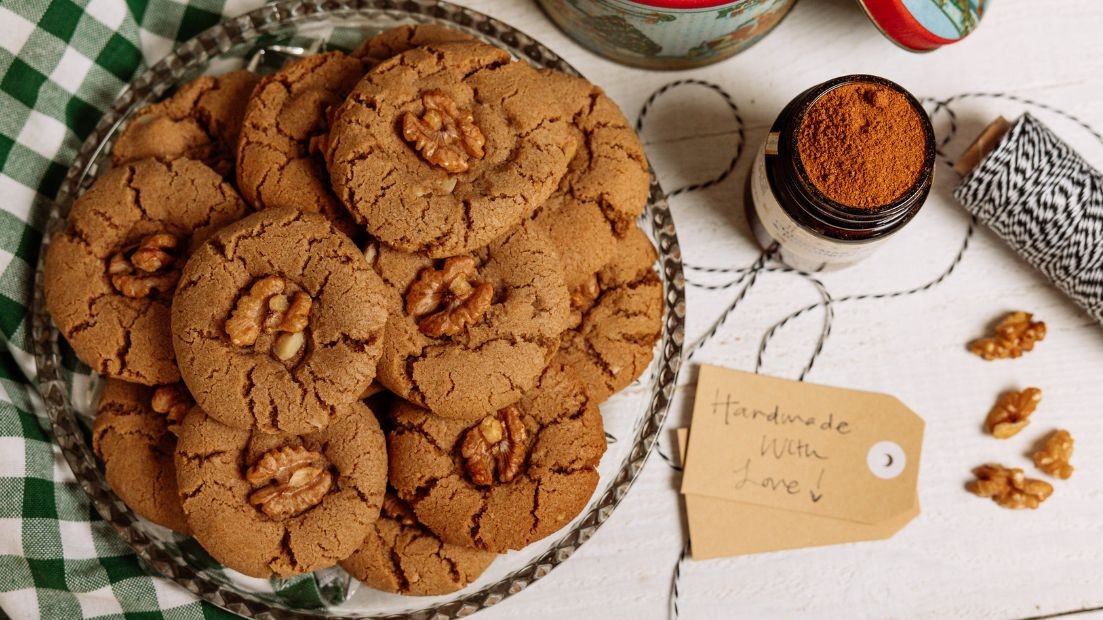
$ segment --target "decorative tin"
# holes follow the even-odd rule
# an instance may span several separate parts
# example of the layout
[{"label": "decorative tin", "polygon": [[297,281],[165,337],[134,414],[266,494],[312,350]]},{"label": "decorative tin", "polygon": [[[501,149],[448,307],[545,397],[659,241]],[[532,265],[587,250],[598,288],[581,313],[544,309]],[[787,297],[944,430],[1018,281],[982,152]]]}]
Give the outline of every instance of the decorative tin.
[{"label": "decorative tin", "polygon": [[608,0],[538,0],[546,13],[565,33],[596,53],[625,64],[652,69],[687,69],[716,62],[736,54],[758,41],[778,24],[791,8],[795,0]]},{"label": "decorative tin", "polygon": [[858,0],[860,4],[873,22],[885,36],[905,49],[918,52],[931,51],[941,46],[959,41],[975,29],[986,10],[987,0]]}]

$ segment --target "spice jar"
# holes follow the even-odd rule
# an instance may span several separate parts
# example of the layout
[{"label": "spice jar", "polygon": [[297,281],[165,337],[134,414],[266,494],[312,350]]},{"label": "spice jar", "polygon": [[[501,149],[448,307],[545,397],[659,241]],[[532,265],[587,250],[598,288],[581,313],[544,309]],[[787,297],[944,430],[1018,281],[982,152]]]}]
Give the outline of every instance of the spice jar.
[{"label": "spice jar", "polygon": [[933,130],[927,114],[915,97],[893,82],[870,75],[848,75],[819,84],[798,95],[780,112],[755,160],[749,182],[750,200],[746,201],[746,212],[757,240],[765,249],[777,243],[779,258],[792,267],[809,272],[846,267],[866,257],[916,215],[929,193],[934,175],[935,149]]}]

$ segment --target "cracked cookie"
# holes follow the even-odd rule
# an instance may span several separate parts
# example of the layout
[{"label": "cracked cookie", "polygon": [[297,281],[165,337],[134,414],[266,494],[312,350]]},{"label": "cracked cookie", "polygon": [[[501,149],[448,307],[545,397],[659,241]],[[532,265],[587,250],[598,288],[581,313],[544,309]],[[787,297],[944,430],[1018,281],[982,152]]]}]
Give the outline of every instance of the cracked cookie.
[{"label": "cracked cookie", "polygon": [[319,140],[323,141],[329,127],[327,113],[330,107],[340,104],[367,69],[362,61],[341,52],[330,52],[301,59],[263,78],[255,89],[246,109],[237,152],[237,182],[243,197],[257,209],[292,207],[308,212],[325,214],[344,234],[355,235],[356,225],[331,191],[328,174],[318,149]]},{"label": "cracked cookie", "polygon": [[479,252],[436,261],[417,254],[408,254],[383,246],[369,246],[368,257],[392,293],[393,314],[387,326],[377,378],[388,390],[443,417],[477,419],[515,402],[538,380],[558,346],[559,336],[568,325],[569,301],[558,257],[540,232],[525,224]]},{"label": "cracked cookie", "polygon": [[379,277],[369,267],[358,248],[323,216],[286,208],[263,210],[220,231],[196,251],[183,270],[172,311],[173,340],[182,376],[200,406],[211,416],[235,428],[256,428],[263,432],[305,433],[324,428],[337,409],[358,399],[373,380],[387,316],[387,292]]},{"label": "cracked cookie", "polygon": [[372,66],[380,63],[396,55],[417,47],[433,44],[454,42],[473,41],[474,37],[459,30],[438,24],[428,23],[424,24],[408,24],[388,29],[366,40],[349,55],[360,59]]},{"label": "cracked cookie", "polygon": [[406,595],[426,596],[447,594],[462,589],[478,578],[495,559],[497,554],[443,542],[417,522],[412,510],[392,493],[388,492],[384,499],[382,513],[360,547],[348,558],[340,562],[342,568],[369,587],[382,591]]},{"label": "cracked cookie", "polygon": [[248,71],[234,71],[217,77],[201,76],[185,84],[169,98],[138,110],[120,134],[113,147],[112,160],[115,165],[150,157],[166,161],[182,157],[201,161],[224,176],[230,176],[233,166],[236,146],[247,102],[260,76]]},{"label": "cracked cookie", "polygon": [[171,383],[179,380],[170,333],[170,306],[181,270],[190,251],[216,230],[244,216],[249,210],[231,186],[210,168],[196,161],[181,158],[168,163],[147,159],[115,167],[101,177],[73,204],[66,229],[52,239],[45,262],[45,294],[47,308],[61,332],[81,360],[103,375],[149,385]]},{"label": "cracked cookie", "polygon": [[447,543],[496,552],[519,549],[562,528],[584,508],[599,482],[596,468],[606,448],[601,415],[570,367],[553,362],[534,387],[518,403],[473,422],[444,418],[400,400],[391,411],[394,428],[389,435],[389,479],[397,494],[411,505],[417,520]]},{"label": "cracked cookie", "polygon": [[563,334],[559,357],[575,369],[594,401],[601,403],[639,377],[649,365],[662,329],[663,297],[662,283],[653,268],[656,258],[655,249],[642,230],[634,226],[625,239],[618,243],[613,260],[586,284],[572,293],[572,309],[579,325]]},{"label": "cracked cookie", "polygon": [[184,534],[189,533],[177,491],[174,457],[176,437],[173,431],[191,404],[185,389],[178,384],[154,388],[108,378],[102,390],[92,431],[93,450],[103,462],[107,481],[115,493],[136,513],[157,524]]},{"label": "cracked cookie", "polygon": [[273,575],[285,577],[333,566],[358,548],[379,515],[386,486],[386,445],[374,413],[360,402],[341,408],[327,429],[306,435],[267,434],[228,427],[195,406],[182,422],[175,455],[178,485],[183,508],[195,539],[216,559],[243,574],[263,578]]},{"label": "cracked cookie", "polygon": [[374,67],[335,112],[326,157],[335,194],[376,239],[404,252],[421,252],[437,259],[467,253],[485,246],[533,214],[556,187],[575,151],[575,142],[559,107],[551,104],[557,95],[535,69],[496,47],[475,42],[426,45],[400,54]]},{"label": "cracked cookie", "polygon": [[618,240],[628,236],[645,206],[650,189],[649,165],[638,137],[617,105],[598,87],[583,79],[549,69],[540,71],[558,95],[557,99],[563,107],[578,146],[566,173],[555,192],[535,213],[534,220],[543,228],[562,257],[567,285],[573,291],[581,286],[611,259]]}]

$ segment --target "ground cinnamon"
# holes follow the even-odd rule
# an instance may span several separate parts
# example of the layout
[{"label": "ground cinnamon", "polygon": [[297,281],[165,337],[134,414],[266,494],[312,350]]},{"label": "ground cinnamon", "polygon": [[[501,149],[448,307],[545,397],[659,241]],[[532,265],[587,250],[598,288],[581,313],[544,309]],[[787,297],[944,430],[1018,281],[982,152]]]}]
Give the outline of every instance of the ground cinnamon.
[{"label": "ground cinnamon", "polygon": [[926,135],[919,114],[903,94],[880,84],[862,82],[839,86],[820,97],[808,110],[799,130],[797,143],[800,159],[812,182],[826,197],[844,205],[861,208],[873,208],[888,204],[900,198],[916,183],[924,167]]}]

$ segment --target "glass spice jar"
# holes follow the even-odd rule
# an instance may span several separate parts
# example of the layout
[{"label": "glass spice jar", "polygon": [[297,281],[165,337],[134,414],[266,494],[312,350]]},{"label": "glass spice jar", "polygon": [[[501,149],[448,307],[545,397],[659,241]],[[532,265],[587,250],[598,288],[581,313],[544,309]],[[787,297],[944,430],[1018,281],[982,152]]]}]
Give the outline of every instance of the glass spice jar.
[{"label": "glass spice jar", "polygon": [[[765,249],[777,244],[778,257],[791,267],[805,271],[819,271],[844,268],[865,258],[916,215],[927,197],[933,181],[935,160],[935,139],[929,118],[917,99],[897,84],[879,77],[867,75],[847,75],[811,87],[792,100],[779,114],[755,159],[748,184],[747,216],[757,241]],[[906,136],[890,136],[893,148],[898,148],[915,163],[914,180],[907,179],[902,193],[884,204],[848,205],[832,199],[813,181],[802,158],[798,140],[810,110],[831,92],[847,85],[867,85],[870,92],[886,89],[889,97],[898,102],[903,98],[915,113],[918,120]],[[869,106],[874,118],[862,119],[867,124],[879,125],[876,108]],[[840,167],[840,173],[845,179],[847,172]]]}]

